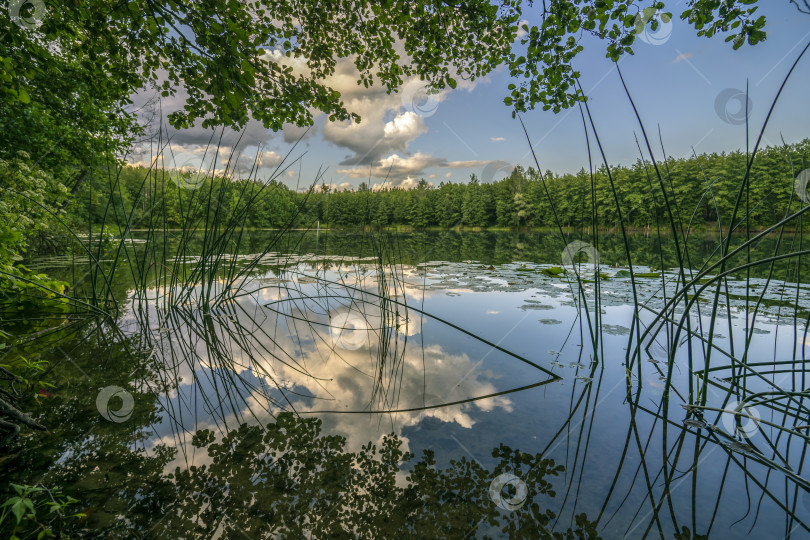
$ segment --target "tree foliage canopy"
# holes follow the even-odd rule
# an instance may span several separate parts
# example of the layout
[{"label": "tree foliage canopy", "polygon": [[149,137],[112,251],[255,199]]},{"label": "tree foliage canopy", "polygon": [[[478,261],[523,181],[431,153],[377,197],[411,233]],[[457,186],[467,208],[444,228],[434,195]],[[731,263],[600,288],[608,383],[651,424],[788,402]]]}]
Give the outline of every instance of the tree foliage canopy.
[{"label": "tree foliage canopy", "polygon": [[[204,126],[242,127],[251,116],[276,131],[285,123],[308,125],[315,109],[335,120],[359,120],[326,82],[341,58],[351,58],[358,71],[360,85],[380,84],[392,92],[408,77],[418,76],[434,89],[456,86],[458,79],[474,80],[505,64],[519,81],[505,100],[517,112],[538,106],[560,110],[583,99],[573,64],[588,35],[605,42],[607,56],[615,60],[630,52],[639,30],[672,16],[665,10],[674,2],[629,0],[545,0],[538,2],[515,0],[387,0],[379,1],[341,0],[333,2],[260,0],[203,2],[139,0],[109,2],[98,0],[13,0],[0,16],[0,101],[4,147],[33,151],[59,139],[61,148],[49,148],[55,160],[87,161],[91,149],[125,148],[137,130],[134,111],[130,107],[133,92],[155,84],[165,97],[176,96],[185,106],[169,118],[174,127],[188,127],[201,120]],[[736,48],[764,40],[764,17],[757,15],[757,0],[692,0],[680,8],[680,16],[705,36],[726,35]],[[288,59],[298,59],[306,69],[293,69]],[[524,17],[540,20],[535,26],[523,23]]]},{"label": "tree foliage canopy", "polygon": [[[583,49],[583,36],[594,37],[606,44],[606,56],[617,62],[624,54],[633,54],[633,46],[638,35],[648,27],[655,31],[660,24],[668,22],[674,16],[667,7],[678,8],[682,2],[664,1],[614,0],[546,0],[533,3],[541,5],[541,23],[537,25],[521,25],[526,35],[519,41],[525,51],[509,53],[508,60],[511,76],[519,78],[520,84],[510,84],[511,95],[505,99],[506,105],[512,105],[515,112],[522,112],[541,104],[544,109],[553,109],[556,113],[586,98],[576,84],[580,73],[573,68],[575,58]],[[765,39],[765,16],[757,16],[757,0],[690,0],[680,7],[680,18],[692,25],[700,36],[710,37],[720,33],[738,49],[746,42],[753,45]]]}]

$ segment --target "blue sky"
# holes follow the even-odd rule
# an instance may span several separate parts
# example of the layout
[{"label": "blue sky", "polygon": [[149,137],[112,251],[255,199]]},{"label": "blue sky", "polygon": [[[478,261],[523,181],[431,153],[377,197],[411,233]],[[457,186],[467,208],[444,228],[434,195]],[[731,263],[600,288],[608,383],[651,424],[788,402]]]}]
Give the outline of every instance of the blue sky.
[{"label": "blue sky", "polygon": [[[388,171],[391,185],[411,185],[422,176],[437,185],[441,181],[467,182],[473,172],[480,178],[489,162],[501,161],[526,167],[534,165],[522,128],[503,101],[511,77],[503,68],[482,79],[426,101],[417,99],[422,86],[415,80],[398,95],[387,95],[378,87],[368,90],[354,86],[349,61],[339,65],[334,82],[350,109],[356,109],[364,119],[359,126],[332,125],[322,115],[291,155],[302,159],[280,178],[291,187],[309,185],[319,169],[327,169],[322,181],[346,188],[364,181],[380,185]],[[670,26],[634,44],[636,55],[624,57],[619,63],[648,132],[656,136],[660,125],[668,155],[678,158],[691,155],[693,146],[698,153],[743,150],[746,143],[745,125],[741,124],[745,87],[749,84],[751,141],[759,134],[769,108],[787,71],[810,38],[810,16],[800,12],[787,0],[760,0],[760,12],[768,17],[767,40],[755,46],[746,45],[736,51],[720,37],[700,38],[692,27],[677,17],[681,5],[670,8],[677,13]],[[575,63],[610,164],[632,164],[639,156],[634,137],[640,130],[613,63],[605,57],[605,45],[587,37]],[[535,110],[522,115],[543,170],[574,172],[588,165],[587,150],[579,110],[558,112]],[[807,89],[810,78],[810,53],[797,67],[775,110],[764,136],[766,145],[795,142],[810,136],[810,112]],[[301,131],[290,127],[282,133],[271,133],[258,126],[250,126],[243,152],[248,162],[260,143],[265,150],[264,161],[269,167],[286,154]],[[174,135],[181,153],[194,154],[194,145],[211,136],[190,132]]]}]

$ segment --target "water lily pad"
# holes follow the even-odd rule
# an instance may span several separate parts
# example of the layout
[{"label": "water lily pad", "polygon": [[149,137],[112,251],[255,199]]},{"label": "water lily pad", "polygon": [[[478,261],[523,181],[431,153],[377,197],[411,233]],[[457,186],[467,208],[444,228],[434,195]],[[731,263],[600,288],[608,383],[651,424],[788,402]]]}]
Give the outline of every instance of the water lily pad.
[{"label": "water lily pad", "polygon": [[524,310],[549,310],[553,309],[553,306],[544,305],[540,304],[526,304],[521,306],[520,305],[520,309]]},{"label": "water lily pad", "polygon": [[630,335],[630,329],[622,325],[602,324],[602,328],[605,333],[612,335]]},{"label": "water lily pad", "polygon": [[564,268],[555,266],[556,267],[546,268],[542,269],[541,272],[546,275],[552,277],[559,277],[567,272]]}]

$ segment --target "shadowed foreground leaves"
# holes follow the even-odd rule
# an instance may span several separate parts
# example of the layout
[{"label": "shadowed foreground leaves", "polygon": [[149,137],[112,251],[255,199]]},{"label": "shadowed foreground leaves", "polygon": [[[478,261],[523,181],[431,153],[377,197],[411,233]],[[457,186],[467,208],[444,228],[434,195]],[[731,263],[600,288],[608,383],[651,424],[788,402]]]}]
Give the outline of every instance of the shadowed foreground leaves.
[{"label": "shadowed foreground leaves", "polygon": [[[176,471],[168,476],[174,487],[174,504],[152,533],[160,537],[184,538],[207,537],[221,530],[225,538],[237,538],[242,533],[251,538],[386,538],[404,534],[408,537],[456,538],[478,531],[476,535],[505,533],[514,538],[598,538],[594,524],[579,515],[576,529],[552,534],[548,525],[556,516],[533,500],[556,495],[547,477],[557,475],[564,470],[552,460],[515,451],[504,446],[493,450],[493,457],[501,460],[492,472],[465,457],[440,468],[429,450],[410,468],[406,467],[414,455],[401,451],[401,441],[394,435],[385,436],[379,447],[369,442],[358,453],[345,452],[345,439],[339,436],[322,436],[320,419],[300,419],[289,413],[281,413],[275,423],[263,428],[244,424],[228,433],[220,442],[214,442],[211,431],[198,431],[193,444],[206,449],[209,464]],[[507,471],[523,479],[528,489],[527,503],[513,512],[501,511],[489,497],[491,479]]]}]

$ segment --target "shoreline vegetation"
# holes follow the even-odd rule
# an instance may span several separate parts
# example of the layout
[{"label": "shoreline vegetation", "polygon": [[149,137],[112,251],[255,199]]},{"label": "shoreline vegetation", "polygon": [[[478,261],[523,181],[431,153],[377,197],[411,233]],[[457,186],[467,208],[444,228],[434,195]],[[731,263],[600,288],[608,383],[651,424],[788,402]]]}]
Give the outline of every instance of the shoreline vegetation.
[{"label": "shoreline vegetation", "polygon": [[[534,168],[513,167],[503,179],[488,182],[473,174],[468,182],[431,184],[423,178],[411,189],[363,184],[353,190],[336,190],[323,180],[299,192],[276,180],[226,178],[202,171],[148,169],[140,166],[122,166],[115,179],[91,177],[75,190],[66,210],[66,220],[77,230],[96,229],[100,226],[137,231],[150,230],[151,215],[158,211],[167,230],[184,228],[185,219],[204,216],[211,195],[225,215],[239,216],[241,226],[250,229],[307,229],[376,230],[382,227],[400,231],[419,230],[539,230],[593,229],[594,217],[600,231],[620,230],[623,218],[625,230],[643,232],[667,227],[669,216],[662,202],[667,195],[673,202],[673,210],[691,231],[728,232],[728,223],[734,208],[739,179],[745,175],[748,157],[744,152],[716,153],[663,161],[662,173],[669,192],[663,195],[660,183],[649,181],[654,172],[649,163],[640,160],[631,166],[611,166],[610,171],[622,209],[618,213],[605,167],[591,173],[583,169],[575,174],[540,173]],[[751,170],[746,214],[748,218],[738,225],[757,232],[779,221],[787,211],[795,212],[805,204],[802,194],[795,191],[796,178],[807,168],[810,138],[801,142],[760,151]]]},{"label": "shoreline vegetation", "polygon": [[[385,232],[394,233],[427,232],[495,232],[546,233],[552,234],[559,233],[560,229],[548,226],[540,227],[503,227],[499,226],[485,227],[459,226],[444,228],[438,226],[419,228],[409,225],[390,225],[385,228]],[[288,228],[276,227],[244,227],[244,232],[277,231],[298,232],[302,231],[327,233],[328,232],[376,232],[381,228],[369,225],[351,226],[331,226],[327,224],[321,223],[317,226]],[[672,233],[666,230],[656,231],[653,225],[645,227],[625,227],[625,231],[632,234],[642,234],[649,235],[653,233],[668,237]],[[716,232],[728,233],[729,229],[725,226],[722,231],[708,223],[692,226],[692,233],[704,233],[713,237]],[[566,226],[561,229],[566,233],[593,234],[594,229],[571,226]],[[598,227],[596,232],[621,234],[621,227]],[[770,229],[766,226],[750,227],[749,232],[760,232]],[[794,227],[786,227],[782,230],[786,233],[796,232],[801,229]],[[163,229],[167,232],[181,232],[185,229],[179,227]],[[150,229],[128,229],[132,233],[148,233]],[[745,234],[744,230],[735,234]]]}]

